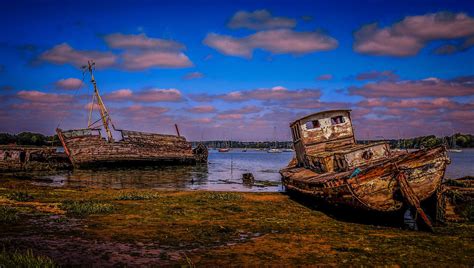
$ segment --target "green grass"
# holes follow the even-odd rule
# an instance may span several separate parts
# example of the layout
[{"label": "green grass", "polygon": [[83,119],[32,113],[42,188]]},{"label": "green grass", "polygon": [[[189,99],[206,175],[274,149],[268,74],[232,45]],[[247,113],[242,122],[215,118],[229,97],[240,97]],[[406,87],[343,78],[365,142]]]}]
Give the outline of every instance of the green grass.
[{"label": "green grass", "polygon": [[[9,206],[0,206],[0,224],[9,224],[17,222],[19,220],[18,211],[17,209]],[[1,261],[0,263],[1,265]]]},{"label": "green grass", "polygon": [[115,199],[118,200],[146,200],[155,199],[159,198],[159,195],[157,193],[147,192],[121,192],[117,198]]},{"label": "green grass", "polygon": [[15,192],[14,192],[7,194],[7,199],[23,202],[31,201],[35,198],[27,192],[25,191],[17,191]]},{"label": "green grass", "polygon": [[114,209],[113,205],[109,203],[103,202],[96,200],[78,200],[80,201],[72,200],[66,200],[61,203],[60,208],[66,211],[68,215],[78,217],[84,217],[93,214],[104,214],[112,212]]},{"label": "green grass", "polygon": [[50,258],[43,256],[35,256],[31,250],[27,250],[26,252],[22,253],[17,251],[13,252],[8,252],[3,249],[3,251],[0,251],[0,267],[58,267]]}]

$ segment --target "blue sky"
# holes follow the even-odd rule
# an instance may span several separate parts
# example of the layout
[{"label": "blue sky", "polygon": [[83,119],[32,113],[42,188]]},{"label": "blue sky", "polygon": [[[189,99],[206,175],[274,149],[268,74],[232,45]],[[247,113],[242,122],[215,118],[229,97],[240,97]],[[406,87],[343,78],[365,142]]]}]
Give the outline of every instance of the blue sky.
[{"label": "blue sky", "polygon": [[[474,82],[474,41],[474,4],[470,1],[286,1],[120,1],[95,3],[91,1],[17,1],[1,3],[0,72],[1,132],[36,131],[51,135],[60,120],[62,128],[83,127],[86,122],[89,83],[74,89],[74,79],[83,79],[78,63],[94,56],[97,63],[96,77],[105,101],[117,123],[123,128],[169,133],[173,131],[173,122],[177,122],[190,139],[229,138],[247,140],[273,139],[273,128],[277,126],[279,139],[289,139],[288,123],[299,116],[325,109],[350,108],[354,110],[356,129],[360,138],[409,136],[431,134],[445,135],[454,131],[473,132]],[[232,92],[244,92],[243,96],[227,96]],[[430,124],[425,128],[415,127],[421,124]]]}]

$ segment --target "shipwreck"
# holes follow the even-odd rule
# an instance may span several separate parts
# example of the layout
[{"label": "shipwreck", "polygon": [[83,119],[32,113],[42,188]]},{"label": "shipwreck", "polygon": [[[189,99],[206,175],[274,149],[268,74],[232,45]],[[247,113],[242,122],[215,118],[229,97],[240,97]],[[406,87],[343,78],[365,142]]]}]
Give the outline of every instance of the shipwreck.
[{"label": "shipwreck", "polygon": [[48,171],[68,169],[72,168],[71,164],[65,154],[56,151],[56,148],[18,145],[2,145],[0,148],[0,172],[10,172],[33,171]]},{"label": "shipwreck", "polygon": [[[90,73],[92,83],[94,91],[92,102],[90,106],[89,117],[87,128],[82,129],[64,130],[57,128],[56,131],[66,154],[69,158],[74,168],[116,166],[160,165],[163,164],[193,164],[197,162],[207,162],[207,148],[201,146],[193,152],[191,143],[179,134],[179,130],[176,125],[177,135],[169,135],[143,132],[119,129],[115,128],[110,115],[99,93],[93,72],[95,63],[89,62],[83,69]],[[97,106],[100,114],[100,119],[92,123],[92,115],[95,105]],[[106,136],[102,137],[102,127],[105,132]]]},{"label": "shipwreck", "polygon": [[333,110],[315,113],[299,119],[290,124],[296,156],[287,167],[281,170],[282,182],[288,191],[294,191],[316,197],[330,204],[347,206],[360,209],[382,212],[399,212],[402,208],[411,207],[431,229],[431,221],[422,208],[420,202],[434,195],[441,185],[447,165],[450,163],[445,147],[441,146],[419,150],[414,152],[400,151],[391,151],[387,142],[377,142],[370,144],[357,144],[355,138],[350,114],[350,110]]}]

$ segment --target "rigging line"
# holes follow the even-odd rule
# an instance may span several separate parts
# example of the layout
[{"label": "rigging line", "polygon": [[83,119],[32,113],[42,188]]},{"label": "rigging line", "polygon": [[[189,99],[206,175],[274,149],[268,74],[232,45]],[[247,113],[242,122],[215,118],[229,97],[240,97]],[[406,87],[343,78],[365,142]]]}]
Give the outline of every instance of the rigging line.
[{"label": "rigging line", "polygon": [[88,128],[90,127],[91,123],[90,123],[92,119],[92,114],[94,109],[95,95],[96,94],[92,94],[92,98],[91,105],[88,118]]},{"label": "rigging line", "polygon": [[106,116],[102,117],[98,119],[94,122],[91,124],[89,125],[92,126],[95,124],[99,122],[104,118],[106,118],[104,117]]},{"label": "rigging line", "polygon": [[[81,73],[83,74],[82,80],[80,85],[75,91],[71,99],[71,101],[72,103],[75,99],[77,95],[77,94],[84,84],[85,74],[85,72]],[[60,120],[59,120],[56,128],[60,128],[59,127],[62,123],[62,122],[64,119],[66,115],[65,116],[65,112],[61,117]]]},{"label": "rigging line", "polygon": [[[90,93],[92,96],[92,103],[91,110],[88,117],[88,126],[91,120],[92,122],[93,118],[92,119],[93,114],[92,111],[94,106],[95,98],[96,98],[94,93],[92,89],[91,91],[91,84],[88,84],[87,89],[87,95],[88,97]],[[83,69],[83,74],[85,74],[87,73],[86,69]]]},{"label": "rigging line", "polygon": [[[102,120],[105,119],[108,121],[106,122],[111,122],[112,123],[110,119],[110,117],[108,113],[109,112],[105,112],[103,118],[102,116],[94,122],[90,124],[88,128],[90,128],[90,126],[94,126],[93,125],[98,123]],[[115,128],[114,129],[115,131]]]}]

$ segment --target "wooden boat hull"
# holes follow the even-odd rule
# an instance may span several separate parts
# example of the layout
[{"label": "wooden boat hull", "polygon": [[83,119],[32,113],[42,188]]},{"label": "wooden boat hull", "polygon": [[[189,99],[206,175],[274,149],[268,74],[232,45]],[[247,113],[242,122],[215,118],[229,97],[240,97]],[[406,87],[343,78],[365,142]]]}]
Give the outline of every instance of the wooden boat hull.
[{"label": "wooden boat hull", "polygon": [[320,198],[329,203],[345,205],[370,210],[386,212],[397,211],[402,207],[404,203],[397,177],[402,171],[406,176],[408,184],[413,190],[417,198],[421,201],[426,199],[433,195],[440,186],[449,160],[444,147],[438,147],[394,156],[384,160],[348,171],[319,174],[304,168],[290,166],[280,171],[283,184],[288,190],[309,194]]},{"label": "wooden boat hull", "polygon": [[453,222],[463,222],[474,221],[472,210],[474,207],[474,177],[469,176],[467,177],[445,181],[437,193],[437,211],[436,216],[437,220],[444,223]]},{"label": "wooden boat hull", "polygon": [[65,154],[56,152],[55,148],[46,147],[24,146],[0,146],[0,172],[9,172],[32,171],[45,171],[71,169],[72,166]]},{"label": "wooden boat hull", "polygon": [[75,168],[114,166],[120,166],[127,165],[131,166],[142,165],[177,164],[194,164],[196,160],[192,150],[191,143],[187,142],[184,137],[122,130],[122,140],[115,142],[110,142],[98,135],[94,135],[88,130],[63,131],[58,128],[57,132],[66,153]]}]

